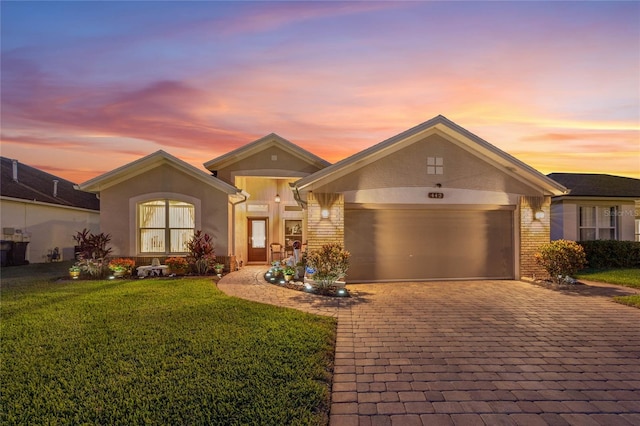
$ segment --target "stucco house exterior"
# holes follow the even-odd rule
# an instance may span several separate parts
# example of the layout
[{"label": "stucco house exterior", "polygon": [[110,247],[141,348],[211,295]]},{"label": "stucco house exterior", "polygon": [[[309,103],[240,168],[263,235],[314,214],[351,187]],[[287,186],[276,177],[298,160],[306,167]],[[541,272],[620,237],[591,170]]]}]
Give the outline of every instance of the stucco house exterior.
[{"label": "stucco house exterior", "polygon": [[569,189],[570,193],[553,197],[551,209],[551,240],[564,239],[577,241],[596,240],[615,240],[640,241],[640,179],[602,174],[564,173],[553,173],[548,176]]},{"label": "stucco house exterior", "polygon": [[534,262],[533,255],[539,246],[550,239],[550,197],[566,194],[565,187],[442,116],[438,116],[333,165],[275,134],[271,134],[203,164],[208,172],[201,171],[169,154],[159,151],[79,185],[79,189],[99,194],[101,201],[101,230],[112,234],[114,254],[128,256],[180,255],[182,244],[197,228],[215,237],[217,254],[231,255],[244,264],[267,264],[272,258],[271,243],[280,243],[286,253],[295,241],[301,241],[305,250],[313,250],[328,242],[339,242],[352,253],[348,282],[472,279],[512,279],[545,274]]},{"label": "stucco house exterior", "polygon": [[[74,183],[22,163],[17,160],[1,157],[0,220],[2,231],[2,242],[14,242],[14,249],[25,248],[25,253],[21,254],[25,261],[33,263],[43,263],[51,260],[53,252],[57,246],[59,256],[57,260],[74,259],[74,244],[73,235],[86,228],[93,232],[99,232],[100,208],[100,200],[93,194],[74,190]],[[8,258],[8,263],[12,263],[12,259]]]}]

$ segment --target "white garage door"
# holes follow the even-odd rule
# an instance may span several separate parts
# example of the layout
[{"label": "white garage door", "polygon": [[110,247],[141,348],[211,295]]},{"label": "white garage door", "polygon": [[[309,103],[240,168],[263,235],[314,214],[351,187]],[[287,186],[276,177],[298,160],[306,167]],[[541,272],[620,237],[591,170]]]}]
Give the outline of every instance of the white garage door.
[{"label": "white garage door", "polygon": [[352,255],[347,278],[349,282],[368,281],[394,281],[450,279],[512,279],[514,275],[514,253],[513,210],[410,210],[346,209],[345,214],[345,247]]}]

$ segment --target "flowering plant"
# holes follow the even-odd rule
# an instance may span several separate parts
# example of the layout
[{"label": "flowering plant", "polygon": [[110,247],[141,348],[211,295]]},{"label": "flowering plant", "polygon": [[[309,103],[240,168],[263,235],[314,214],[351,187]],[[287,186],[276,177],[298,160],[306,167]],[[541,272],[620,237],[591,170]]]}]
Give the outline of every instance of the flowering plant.
[{"label": "flowering plant", "polygon": [[179,274],[185,274],[189,269],[189,265],[185,257],[170,257],[165,260],[165,264],[169,266],[172,273]]},{"label": "flowering plant", "polygon": [[129,271],[135,266],[135,262],[133,259],[125,258],[116,258],[109,261],[109,265],[108,266],[111,271]]}]

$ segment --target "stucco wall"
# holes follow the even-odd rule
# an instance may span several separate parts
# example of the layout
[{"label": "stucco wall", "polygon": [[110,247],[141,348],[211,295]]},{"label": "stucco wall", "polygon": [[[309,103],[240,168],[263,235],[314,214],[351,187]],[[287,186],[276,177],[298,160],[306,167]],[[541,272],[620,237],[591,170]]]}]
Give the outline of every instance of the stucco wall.
[{"label": "stucco wall", "polygon": [[171,199],[182,200],[196,204],[196,229],[199,229],[215,238],[215,250],[217,255],[228,255],[229,246],[228,223],[229,210],[227,194],[214,188],[191,176],[179,171],[173,167],[165,164],[149,171],[104,190],[100,193],[101,201],[100,227],[103,232],[112,234],[113,255],[132,256],[138,255],[136,228],[136,211],[135,204],[131,207],[132,199],[138,202],[142,202],[147,194],[155,194],[150,199],[165,197]]},{"label": "stucco wall", "polygon": [[[410,187],[434,187],[439,183],[444,190],[448,188],[534,195],[540,191],[530,187],[482,159],[438,135],[431,135],[422,140],[384,157],[321,188],[313,188],[318,192],[338,192],[362,190],[377,188]],[[441,176],[427,174],[427,157],[442,157],[444,165],[444,172]]]},{"label": "stucco wall", "polygon": [[256,154],[240,160],[226,167],[223,167],[217,170],[217,177],[222,180],[233,185],[235,175],[248,175],[270,177],[277,176],[295,176],[302,177],[320,170],[317,166],[310,164],[299,157],[278,147],[274,146]]},{"label": "stucco wall", "polygon": [[72,237],[78,232],[86,228],[93,232],[98,232],[99,228],[100,216],[99,212],[95,211],[23,201],[16,201],[3,199],[0,207],[2,228],[13,228],[22,230],[23,234],[29,234],[29,244],[27,245],[26,260],[32,263],[42,263],[48,261],[47,254],[55,247],[59,247],[63,260],[70,260],[74,258],[74,247],[75,243]]}]

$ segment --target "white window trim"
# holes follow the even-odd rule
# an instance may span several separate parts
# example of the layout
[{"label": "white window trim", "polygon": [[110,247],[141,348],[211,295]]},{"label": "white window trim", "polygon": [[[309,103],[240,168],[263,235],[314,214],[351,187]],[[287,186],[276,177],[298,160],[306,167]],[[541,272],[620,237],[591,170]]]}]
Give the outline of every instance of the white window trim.
[{"label": "white window trim", "polygon": [[136,253],[136,256],[144,256],[151,255],[151,253],[143,253],[140,251],[138,234],[138,205],[145,202],[156,200],[161,200],[168,199],[168,200],[185,202],[194,205],[195,225],[195,230],[202,229],[201,222],[202,215],[201,212],[201,200],[197,198],[182,194],[170,192],[156,192],[143,194],[129,199],[129,253]]},{"label": "white window trim", "polygon": [[[620,236],[620,222],[618,214],[620,211],[620,205],[602,204],[579,204],[577,211],[578,216],[577,219],[577,234],[578,240],[582,240],[581,235],[583,229],[595,229],[595,240],[599,240],[599,232],[600,228],[598,225],[598,219],[601,209],[607,209],[615,208],[616,214],[614,215],[615,223],[613,228],[614,232],[614,236],[613,240],[619,240]],[[592,227],[581,226],[581,222],[582,208],[596,208],[595,217],[595,225]],[[611,227],[607,227],[606,229],[611,229]]]}]

